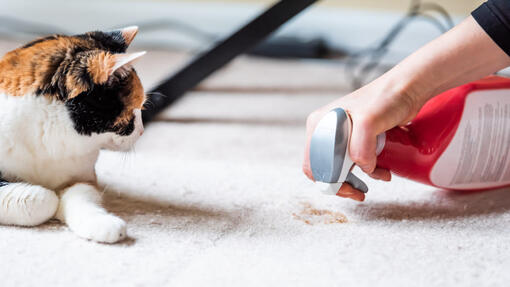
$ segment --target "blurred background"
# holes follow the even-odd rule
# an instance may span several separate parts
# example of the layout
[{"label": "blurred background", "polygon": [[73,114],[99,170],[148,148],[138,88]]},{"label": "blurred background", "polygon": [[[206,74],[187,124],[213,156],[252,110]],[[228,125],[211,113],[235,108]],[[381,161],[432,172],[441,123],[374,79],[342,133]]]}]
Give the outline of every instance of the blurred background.
[{"label": "blurred background", "polygon": [[[390,0],[382,1],[350,0],[346,1],[322,1],[291,21],[275,34],[273,45],[262,47],[256,53],[263,56],[275,56],[274,44],[285,44],[283,50],[277,52],[277,57],[320,58],[343,59],[335,62],[325,60],[324,64],[338,63],[347,64],[351,86],[356,87],[369,80],[416,49],[440,34],[465,17],[483,1],[476,0],[450,0],[434,1]],[[22,42],[38,36],[54,33],[73,34],[97,29],[102,30],[137,24],[140,28],[140,32],[134,44],[136,49],[176,51],[192,54],[205,50],[217,41],[245,23],[275,1],[263,0],[189,1],[140,1],[128,0],[118,1],[106,0],[70,1],[54,0],[44,1],[28,0],[24,1],[2,0],[0,15],[0,38]],[[183,64],[178,61],[168,61],[169,72]],[[298,54],[301,48],[309,49],[307,55]]]}]

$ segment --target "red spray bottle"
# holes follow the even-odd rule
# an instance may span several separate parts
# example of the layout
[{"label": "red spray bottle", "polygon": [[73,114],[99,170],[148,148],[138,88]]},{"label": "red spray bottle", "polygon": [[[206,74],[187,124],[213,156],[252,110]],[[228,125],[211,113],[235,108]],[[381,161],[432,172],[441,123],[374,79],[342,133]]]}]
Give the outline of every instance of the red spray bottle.
[{"label": "red spray bottle", "polygon": [[[493,76],[449,90],[428,101],[409,125],[391,129],[377,137],[377,166],[388,169],[397,175],[441,188],[456,190],[474,190],[489,189],[510,185],[510,79]],[[318,124],[313,134],[310,146],[310,163],[314,179],[321,182],[334,183],[348,182],[354,187],[364,192],[368,191],[367,186],[350,172],[353,165],[348,153],[351,130],[351,121],[347,113],[342,109],[335,109],[326,115]],[[331,193],[336,193],[338,188],[331,188]]]}]

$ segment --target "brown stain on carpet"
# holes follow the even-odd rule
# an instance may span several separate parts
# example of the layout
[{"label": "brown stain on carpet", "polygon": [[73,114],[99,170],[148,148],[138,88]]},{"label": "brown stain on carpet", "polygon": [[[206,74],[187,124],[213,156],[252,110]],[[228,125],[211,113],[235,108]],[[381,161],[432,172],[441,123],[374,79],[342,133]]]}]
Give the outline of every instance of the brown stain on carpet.
[{"label": "brown stain on carpet", "polygon": [[347,223],[348,221],[347,217],[343,214],[339,212],[330,211],[330,210],[317,209],[313,208],[310,203],[302,203],[303,209],[298,213],[293,213],[292,215],[294,219],[301,221],[309,225],[322,224],[330,224]]}]

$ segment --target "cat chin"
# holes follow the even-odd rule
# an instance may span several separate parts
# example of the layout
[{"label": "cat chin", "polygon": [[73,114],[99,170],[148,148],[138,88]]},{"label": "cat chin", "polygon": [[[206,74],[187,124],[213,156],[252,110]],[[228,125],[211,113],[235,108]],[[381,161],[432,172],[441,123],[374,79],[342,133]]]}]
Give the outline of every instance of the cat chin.
[{"label": "cat chin", "polygon": [[131,151],[138,137],[134,137],[134,139],[132,136],[124,137],[116,135],[113,135],[110,141],[102,147],[105,149],[113,151],[127,152]]},{"label": "cat chin", "polygon": [[135,142],[136,142],[143,132],[138,130],[139,129],[135,129],[131,135],[127,136],[121,136],[114,134],[112,136],[110,140],[103,148],[113,151],[127,152],[131,151],[134,146]]}]

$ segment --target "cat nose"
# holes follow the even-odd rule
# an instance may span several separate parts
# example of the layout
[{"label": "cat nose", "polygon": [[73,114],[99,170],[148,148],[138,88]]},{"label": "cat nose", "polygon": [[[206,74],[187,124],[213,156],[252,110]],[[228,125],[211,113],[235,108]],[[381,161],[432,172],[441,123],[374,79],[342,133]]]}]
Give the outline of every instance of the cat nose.
[{"label": "cat nose", "polygon": [[142,136],[144,132],[144,128],[142,127],[140,131],[139,135]]}]

